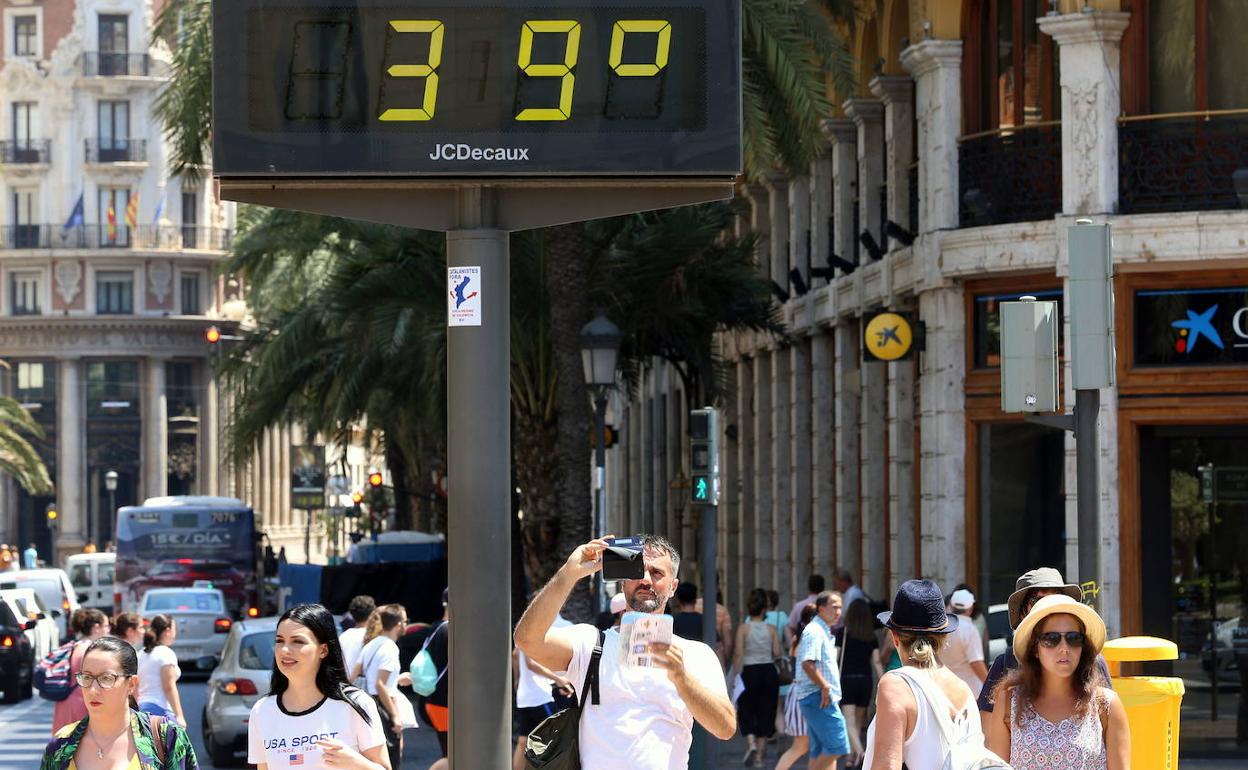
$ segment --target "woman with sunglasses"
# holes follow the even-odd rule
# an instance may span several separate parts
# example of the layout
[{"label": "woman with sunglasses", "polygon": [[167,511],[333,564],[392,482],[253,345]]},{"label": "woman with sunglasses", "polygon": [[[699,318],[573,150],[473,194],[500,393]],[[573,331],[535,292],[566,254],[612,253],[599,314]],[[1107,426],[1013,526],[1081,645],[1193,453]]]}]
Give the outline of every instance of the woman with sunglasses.
[{"label": "woman with sunglasses", "polygon": [[1106,626],[1096,611],[1066,595],[1056,594],[1042,597],[1020,622],[1013,639],[1013,650],[1021,666],[998,685],[993,695],[994,707],[989,723],[987,747],[999,756],[1005,757],[1016,770],[1127,770],[1130,766],[1130,741],[1128,721],[1122,702],[1107,685],[1094,662],[1106,640]]},{"label": "woman with sunglasses", "polygon": [[113,637],[101,637],[86,645],[81,667],[75,677],[85,703],[87,716],[58,730],[44,752],[40,770],[197,770],[198,763],[189,737],[179,725],[167,719],[153,717],[138,710],[134,697],[138,687],[138,660],[134,648],[123,640]]}]

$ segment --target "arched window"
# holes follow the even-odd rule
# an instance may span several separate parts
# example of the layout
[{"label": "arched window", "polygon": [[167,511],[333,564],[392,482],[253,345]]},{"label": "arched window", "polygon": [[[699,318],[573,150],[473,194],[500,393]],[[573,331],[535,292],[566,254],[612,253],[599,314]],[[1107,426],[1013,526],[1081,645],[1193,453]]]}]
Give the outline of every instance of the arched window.
[{"label": "arched window", "polygon": [[1248,44],[1248,4],[1242,0],[1151,0],[1140,4],[1148,22],[1148,112],[1156,114],[1211,110],[1248,108]]},{"label": "arched window", "polygon": [[974,0],[966,4],[964,14],[964,132],[969,134],[998,128],[1029,125],[1059,119],[1060,105],[1057,47],[1051,38],[1040,31],[1036,19],[1049,9],[1046,0]]}]

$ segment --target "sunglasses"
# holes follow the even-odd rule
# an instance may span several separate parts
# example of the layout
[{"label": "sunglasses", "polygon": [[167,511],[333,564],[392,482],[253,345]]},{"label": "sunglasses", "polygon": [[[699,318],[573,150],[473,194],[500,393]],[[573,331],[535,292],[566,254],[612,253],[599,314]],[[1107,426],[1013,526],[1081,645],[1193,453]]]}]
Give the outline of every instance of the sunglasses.
[{"label": "sunglasses", "polygon": [[1072,648],[1081,648],[1084,644],[1085,640],[1085,636],[1082,632],[1074,631],[1067,632],[1046,632],[1038,635],[1038,641],[1041,646],[1048,648],[1057,648],[1064,638],[1068,646]]}]

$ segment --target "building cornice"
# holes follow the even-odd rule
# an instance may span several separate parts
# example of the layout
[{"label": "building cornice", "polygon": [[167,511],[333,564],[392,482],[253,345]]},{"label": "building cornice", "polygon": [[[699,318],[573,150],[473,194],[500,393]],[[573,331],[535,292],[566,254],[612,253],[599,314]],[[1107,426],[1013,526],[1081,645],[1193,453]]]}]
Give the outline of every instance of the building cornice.
[{"label": "building cornice", "polygon": [[63,358],[90,357],[190,357],[205,358],[212,352],[203,335],[209,325],[231,325],[227,322],[201,317],[133,316],[127,317],[86,316],[60,316],[0,317],[0,357],[40,357]]}]

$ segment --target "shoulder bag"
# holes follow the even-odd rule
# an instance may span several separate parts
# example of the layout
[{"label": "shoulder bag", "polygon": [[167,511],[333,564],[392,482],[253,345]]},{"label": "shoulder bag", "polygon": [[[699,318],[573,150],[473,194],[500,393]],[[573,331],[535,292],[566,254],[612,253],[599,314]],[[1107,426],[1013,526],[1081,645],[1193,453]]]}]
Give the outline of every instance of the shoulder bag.
[{"label": "shoulder bag", "polygon": [[545,719],[528,735],[525,756],[527,770],[581,770],[579,747],[579,721],[588,697],[592,697],[592,705],[600,705],[599,680],[599,666],[605,639],[605,632],[599,629],[597,643],[593,651],[578,703]]}]

